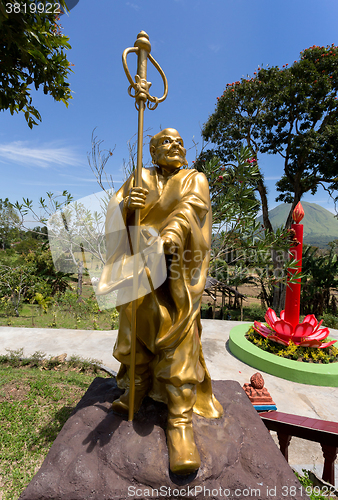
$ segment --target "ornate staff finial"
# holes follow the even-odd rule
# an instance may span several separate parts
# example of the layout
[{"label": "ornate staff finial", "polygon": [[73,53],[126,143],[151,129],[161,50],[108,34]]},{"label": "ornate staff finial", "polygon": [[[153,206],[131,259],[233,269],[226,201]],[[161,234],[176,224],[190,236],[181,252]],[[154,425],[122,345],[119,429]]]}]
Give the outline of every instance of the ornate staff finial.
[{"label": "ornate staff finial", "polygon": [[[128,48],[124,50],[122,57],[123,66],[130,85],[128,89],[128,92],[131,97],[135,98],[135,105],[137,110],[139,110],[139,101],[147,102],[148,109],[154,110],[160,102],[163,102],[167,96],[168,86],[166,77],[162,69],[155,59],[151,55],[151,46],[148,34],[144,31],[140,31],[134,44],[134,47]],[[160,73],[164,84],[164,92],[161,98],[154,97],[149,94],[149,90],[152,84],[147,81],[147,60],[149,60]],[[132,52],[136,52],[138,56],[137,73],[134,81],[131,76],[127,64],[127,55]],[[134,95],[132,92],[134,89]],[[149,103],[155,103],[152,105]]]}]

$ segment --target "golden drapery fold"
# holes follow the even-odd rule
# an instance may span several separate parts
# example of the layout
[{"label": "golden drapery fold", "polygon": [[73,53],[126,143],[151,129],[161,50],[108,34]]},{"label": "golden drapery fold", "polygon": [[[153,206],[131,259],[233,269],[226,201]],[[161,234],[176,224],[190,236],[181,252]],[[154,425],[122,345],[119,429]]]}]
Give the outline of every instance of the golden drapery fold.
[{"label": "golden drapery fold", "polygon": [[[208,182],[203,173],[187,169],[178,170],[163,182],[159,182],[160,170],[156,167],[142,170],[142,187],[148,189],[145,208],[141,210],[140,230],[145,239],[152,237],[151,230],[163,237],[167,236],[174,242],[176,250],[173,255],[165,256],[167,276],[160,280],[155,289],[138,298],[136,321],[137,334],[136,357],[136,367],[148,365],[152,383],[149,395],[155,400],[168,402],[164,384],[171,384],[178,387],[184,384],[194,384],[197,388],[197,400],[193,408],[197,414],[210,418],[219,418],[224,410],[212,394],[211,380],[203,358],[201,339],[200,305],[209,263],[211,238],[211,209]],[[106,263],[96,293],[103,295],[118,288],[118,308],[120,315],[118,335],[113,354],[122,363],[117,377],[118,387],[127,388],[129,384],[128,369],[130,361],[131,319],[131,301],[123,302],[123,284],[132,279],[130,271],[123,272],[122,267],[130,255],[130,234],[134,221],[134,213],[128,213],[126,201],[130,190],[134,185],[133,174],[121,188],[108,206],[106,222],[106,240],[107,254]],[[156,279],[163,271],[164,256],[161,260],[157,258],[158,273],[151,270]],[[120,274],[121,278],[116,285],[116,269]]]}]

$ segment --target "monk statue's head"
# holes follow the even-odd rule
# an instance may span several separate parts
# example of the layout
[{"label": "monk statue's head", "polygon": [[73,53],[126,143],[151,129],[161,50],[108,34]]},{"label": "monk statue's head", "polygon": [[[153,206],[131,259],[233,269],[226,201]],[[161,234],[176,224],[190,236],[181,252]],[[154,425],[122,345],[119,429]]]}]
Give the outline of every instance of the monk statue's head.
[{"label": "monk statue's head", "polygon": [[158,166],[167,173],[171,173],[178,169],[184,165],[188,165],[186,158],[186,150],[184,147],[183,140],[177,130],[171,128],[167,128],[152,137],[150,141],[150,154],[151,154],[153,163]]}]

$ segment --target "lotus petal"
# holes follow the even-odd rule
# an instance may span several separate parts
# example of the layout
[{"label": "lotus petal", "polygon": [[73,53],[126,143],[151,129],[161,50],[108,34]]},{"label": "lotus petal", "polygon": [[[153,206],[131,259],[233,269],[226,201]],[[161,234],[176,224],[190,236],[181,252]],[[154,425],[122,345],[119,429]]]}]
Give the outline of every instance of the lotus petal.
[{"label": "lotus petal", "polygon": [[290,323],[283,320],[279,320],[275,322],[274,326],[274,330],[280,335],[285,336],[290,339],[290,336],[291,338],[293,332],[293,328],[291,324]]},{"label": "lotus petal", "polygon": [[329,346],[334,344],[334,343],[338,341],[334,340],[332,341],[321,343],[322,344],[318,347],[320,348],[324,348],[329,347]]},{"label": "lotus petal", "polygon": [[310,347],[317,348],[321,347],[321,342],[311,339],[304,339],[301,341],[294,341],[294,342],[297,346],[306,347]]},{"label": "lotus petal", "polygon": [[319,329],[323,322],[323,320],[320,320],[320,321],[314,330],[314,332],[313,333],[317,332]]},{"label": "lotus petal", "polygon": [[300,324],[299,324],[295,327],[293,339],[294,343],[297,339],[297,341],[301,341],[303,338],[307,337],[307,338],[311,337],[312,339],[312,335],[314,327],[310,323],[306,323],[304,322]]},{"label": "lotus petal", "polygon": [[265,319],[268,324],[271,328],[274,328],[274,324],[278,319],[278,318],[274,310],[270,308],[269,307],[265,315]]},{"label": "lotus petal", "polygon": [[280,344],[287,346],[289,345],[289,340],[284,340],[277,335],[272,334],[272,335],[269,336],[268,339]]},{"label": "lotus petal", "polygon": [[284,320],[285,318],[285,310],[282,310],[280,314],[280,319]]},{"label": "lotus petal", "polygon": [[302,322],[303,323],[308,323],[312,325],[314,327],[316,327],[318,322],[316,318],[313,314],[310,314],[306,316]]},{"label": "lotus petal", "polygon": [[253,327],[255,330],[266,338],[267,336],[271,335],[272,332],[271,331],[268,327],[257,321],[254,322],[254,327]]},{"label": "lotus petal", "polygon": [[325,328],[318,330],[315,332],[314,331],[310,337],[311,339],[322,340],[323,340],[328,337],[329,333],[329,329],[328,328]]}]

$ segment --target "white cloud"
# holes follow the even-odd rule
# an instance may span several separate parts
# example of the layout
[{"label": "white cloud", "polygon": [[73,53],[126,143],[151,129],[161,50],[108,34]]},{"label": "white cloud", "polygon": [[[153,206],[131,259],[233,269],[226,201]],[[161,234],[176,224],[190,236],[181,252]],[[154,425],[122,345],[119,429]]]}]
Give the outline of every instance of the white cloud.
[{"label": "white cloud", "polygon": [[209,44],[208,47],[212,52],[217,53],[221,48],[221,46],[217,44]]},{"label": "white cloud", "polygon": [[140,9],[140,6],[136,4],[129,2],[127,2],[126,5],[132,8],[137,11],[141,10]]},{"label": "white cloud", "polygon": [[18,164],[47,168],[53,165],[65,166],[68,165],[80,165],[84,163],[75,152],[69,147],[58,147],[52,144],[46,144],[36,147],[32,147],[28,141],[15,141],[7,144],[0,144],[0,159],[12,162]]}]

